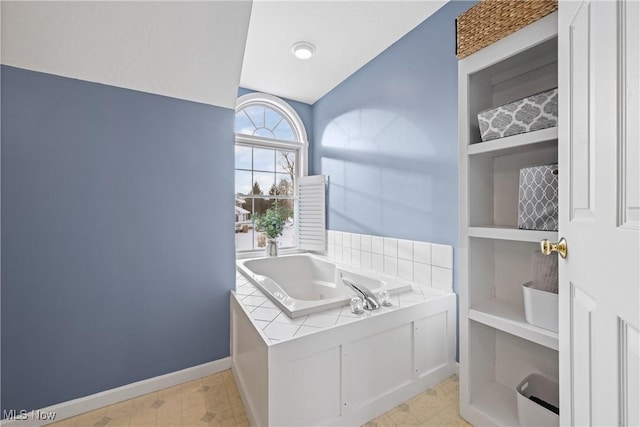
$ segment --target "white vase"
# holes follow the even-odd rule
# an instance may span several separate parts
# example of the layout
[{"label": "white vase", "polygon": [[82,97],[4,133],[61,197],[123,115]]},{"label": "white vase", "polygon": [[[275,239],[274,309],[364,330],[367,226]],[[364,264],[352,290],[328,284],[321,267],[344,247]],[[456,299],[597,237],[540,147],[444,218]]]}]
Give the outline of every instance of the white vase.
[{"label": "white vase", "polygon": [[266,252],[266,256],[271,257],[278,256],[278,243],[277,239],[273,238],[268,238],[266,242],[265,250]]}]

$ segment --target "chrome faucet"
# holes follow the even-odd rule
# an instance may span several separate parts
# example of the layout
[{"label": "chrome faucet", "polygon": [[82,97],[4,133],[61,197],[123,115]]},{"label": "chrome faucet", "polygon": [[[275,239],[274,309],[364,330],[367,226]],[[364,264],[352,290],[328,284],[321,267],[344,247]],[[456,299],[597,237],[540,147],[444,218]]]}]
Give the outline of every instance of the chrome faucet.
[{"label": "chrome faucet", "polygon": [[366,310],[374,310],[380,307],[379,303],[376,297],[373,292],[363,285],[354,283],[349,280],[342,278],[343,283],[349,287],[355,292],[363,299],[363,305]]}]

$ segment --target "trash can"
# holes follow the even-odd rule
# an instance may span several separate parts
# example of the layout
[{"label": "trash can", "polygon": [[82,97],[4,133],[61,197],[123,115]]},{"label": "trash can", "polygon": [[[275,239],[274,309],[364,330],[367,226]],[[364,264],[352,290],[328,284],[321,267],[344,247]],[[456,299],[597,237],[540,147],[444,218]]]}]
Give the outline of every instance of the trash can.
[{"label": "trash can", "polygon": [[556,381],[543,375],[534,373],[526,377],[517,387],[517,405],[519,421],[522,427],[526,427],[559,426],[559,385]]}]

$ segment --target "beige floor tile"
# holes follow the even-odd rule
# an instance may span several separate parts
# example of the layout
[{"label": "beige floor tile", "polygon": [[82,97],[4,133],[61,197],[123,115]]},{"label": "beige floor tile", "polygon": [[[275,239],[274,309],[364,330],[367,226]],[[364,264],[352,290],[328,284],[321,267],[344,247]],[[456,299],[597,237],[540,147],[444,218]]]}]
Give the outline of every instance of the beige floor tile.
[{"label": "beige floor tile", "polygon": [[234,411],[236,425],[240,424],[249,423],[248,417],[247,417],[245,412],[244,411],[240,414],[236,414]]},{"label": "beige floor tile", "polygon": [[183,395],[181,400],[183,409],[188,408],[195,406],[205,406],[205,396],[201,393],[195,392],[191,392]]},{"label": "beige floor tile", "polygon": [[188,427],[208,427],[210,426],[209,422],[199,420],[195,422],[190,424],[184,423],[183,422],[183,426]]},{"label": "beige floor tile", "polygon": [[131,426],[144,426],[155,425],[157,418],[157,410],[149,408],[134,409],[134,413],[131,414],[130,423]]},{"label": "beige floor tile", "polygon": [[230,399],[240,399],[240,395],[238,390],[237,389],[237,388],[229,386],[226,386],[226,392]]},{"label": "beige floor tile", "polygon": [[422,424],[423,427],[454,427],[449,425],[450,421],[442,417],[438,414],[433,417]]},{"label": "beige floor tile", "polygon": [[235,380],[232,374],[228,371],[229,373],[222,376],[224,384],[228,387],[232,389],[236,389],[237,391],[237,386],[235,382]]},{"label": "beige floor tile", "polygon": [[232,410],[227,410],[227,411],[216,413],[215,416],[209,423],[210,426],[218,427],[235,426],[235,417]]},{"label": "beige floor tile", "polygon": [[163,404],[157,408],[158,413],[159,412],[174,411],[181,411],[182,407],[182,399],[181,399],[171,398],[173,399],[162,400]]},{"label": "beige floor tile", "polygon": [[453,426],[467,427],[466,422],[457,416],[458,407],[457,398],[454,399],[458,392],[458,380],[456,376],[452,376],[443,382],[420,394],[415,396],[411,399],[388,412],[370,421],[364,426],[373,427],[402,426],[424,425],[425,426],[445,426],[449,424]]},{"label": "beige floor tile", "polygon": [[76,422],[78,417],[71,417],[73,418],[68,418],[48,425],[48,426],[53,427],[75,427]]},{"label": "beige floor tile", "polygon": [[176,397],[176,396],[180,396],[182,392],[180,384],[172,387],[164,389],[159,391],[158,394],[159,399],[166,400],[172,399]]},{"label": "beige floor tile", "polygon": [[80,427],[93,427],[95,423],[102,419],[106,414],[106,407],[102,408],[78,416],[76,421],[75,426]]},{"label": "beige floor tile", "polygon": [[[144,427],[149,426],[172,427],[249,427],[249,422],[231,371],[227,370],[213,375],[125,401],[50,425],[57,427],[95,427],[96,423],[102,422],[105,427]],[[408,427],[422,425],[426,427],[470,427],[458,414],[458,384],[457,377],[452,377],[369,422],[365,427]]]},{"label": "beige floor tile", "polygon": [[236,413],[239,412],[244,412],[244,406],[241,400],[239,399],[231,399],[233,400],[228,400],[230,406]]},{"label": "beige floor tile", "polygon": [[390,419],[387,420],[387,413],[384,413],[377,417],[364,424],[362,427],[379,427],[383,425],[384,425],[385,420],[387,422],[387,426],[390,422],[392,425],[393,421]]},{"label": "beige floor tile", "polygon": [[233,377],[227,378],[225,377],[224,385],[227,390],[228,393],[238,393],[237,387],[233,379]]},{"label": "beige floor tile", "polygon": [[228,394],[224,388],[214,387],[213,387],[206,392],[201,394],[205,400],[223,400],[230,401],[229,395]]},{"label": "beige floor tile", "polygon": [[182,426],[183,422],[182,417],[182,412],[180,408],[176,411],[170,411],[158,412],[156,421],[156,425],[159,426],[173,427]]},{"label": "beige floor tile", "polygon": [[437,415],[441,416],[445,420],[449,422],[452,426],[459,427],[465,427],[469,425],[466,421],[459,416],[459,409],[458,405],[451,405]]},{"label": "beige floor tile", "polygon": [[182,393],[194,392],[201,388],[202,384],[200,379],[196,379],[196,380],[191,381],[180,385]]},{"label": "beige floor tile", "polygon": [[430,389],[425,392],[421,393],[408,401],[406,404],[408,407],[409,412],[422,422],[424,422],[431,418],[444,409],[449,405],[449,403],[440,398],[437,394],[433,393]]},{"label": "beige floor tile", "polygon": [[227,396],[228,392],[227,391],[227,387],[222,383],[220,384],[216,384],[209,386],[209,389],[203,394],[207,395],[211,395],[213,394],[218,395],[222,395]]},{"label": "beige floor tile", "polygon": [[235,421],[236,423],[241,422],[248,420],[245,413],[244,408],[240,407],[234,407],[232,410],[234,414]]},{"label": "beige floor tile", "polygon": [[150,408],[152,404],[158,400],[159,392],[152,392],[154,393],[149,393],[139,397],[133,399],[133,409],[138,410],[141,408]]},{"label": "beige floor tile", "polygon": [[459,389],[458,382],[450,379],[439,384],[433,388],[437,393],[439,397],[451,403],[457,403],[459,395]]},{"label": "beige floor tile", "polygon": [[242,400],[240,397],[240,393],[236,392],[235,393],[231,392],[227,392],[227,397],[228,395],[229,400],[232,404],[235,402],[241,402]]},{"label": "beige floor tile", "polygon": [[182,409],[182,401],[180,400],[173,399],[171,400],[163,401],[164,403],[156,409],[157,414],[167,415],[171,413],[175,413],[177,412],[181,413]]},{"label": "beige floor tile", "polygon": [[130,422],[129,426],[132,427],[154,427],[157,425],[155,420],[140,420],[138,421],[134,420],[130,420]]},{"label": "beige floor tile", "polygon": [[130,416],[128,415],[118,417],[114,418],[109,416],[110,420],[106,425],[105,423],[105,427],[128,427],[131,425],[130,422]]},{"label": "beige floor tile", "polygon": [[397,425],[396,424],[392,418],[385,414],[381,416],[376,418],[374,422],[375,422],[376,427],[394,427]]},{"label": "beige floor tile", "polygon": [[202,378],[201,381],[203,385],[214,386],[220,386],[224,385],[224,380],[223,376],[219,373],[217,374],[216,374],[205,377]]},{"label": "beige floor tile", "polygon": [[[390,418],[395,426],[418,427],[421,423],[416,417],[406,410],[406,408],[400,409],[400,407],[396,407],[395,409],[387,413],[387,417]],[[402,406],[406,404],[400,405]]]},{"label": "beige floor tile", "polygon": [[208,411],[206,405],[205,407],[204,402],[202,405],[194,406],[187,408],[183,408],[182,413],[183,425],[190,425],[197,422],[206,415]]},{"label": "beige floor tile", "polygon": [[244,413],[245,411],[244,406],[241,400],[237,399],[238,400],[230,400],[229,403],[231,408],[234,412],[235,413]]},{"label": "beige floor tile", "polygon": [[207,405],[212,404],[220,403],[224,402],[225,403],[229,406],[231,406],[231,401],[228,396],[224,389],[222,393],[216,392],[208,393],[204,393],[203,398],[205,402]]},{"label": "beige floor tile", "polygon": [[126,416],[128,417],[133,411],[133,400],[128,400],[126,401],[120,402],[107,407],[106,410],[106,416],[113,419],[120,418]]},{"label": "beige floor tile", "polygon": [[230,403],[226,400],[217,400],[215,401],[206,401],[206,406],[209,411],[213,413],[224,412],[224,411],[233,410],[233,409]]}]

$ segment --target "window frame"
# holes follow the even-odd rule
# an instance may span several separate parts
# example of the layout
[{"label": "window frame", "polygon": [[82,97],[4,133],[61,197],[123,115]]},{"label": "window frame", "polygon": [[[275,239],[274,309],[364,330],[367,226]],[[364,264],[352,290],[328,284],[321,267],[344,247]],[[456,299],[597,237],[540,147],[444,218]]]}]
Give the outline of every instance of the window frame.
[{"label": "window frame", "polygon": [[[235,111],[235,115],[249,106],[260,106],[272,109],[283,116],[290,124],[297,140],[288,141],[243,134],[236,134],[234,126],[234,146],[240,146],[260,148],[289,150],[295,152],[295,177],[308,176],[308,143],[306,130],[298,113],[285,101],[275,96],[257,92],[244,95],[238,98]],[[261,252],[261,249],[241,250],[236,249],[236,256],[253,256]],[[294,210],[298,210],[298,190],[294,184]],[[299,243],[296,239],[295,246],[286,248],[283,252],[294,252],[299,251]],[[234,188],[234,197],[238,196]],[[296,222],[296,237],[298,233]],[[291,199],[287,196],[282,199]],[[282,197],[276,196],[276,199]]]}]

